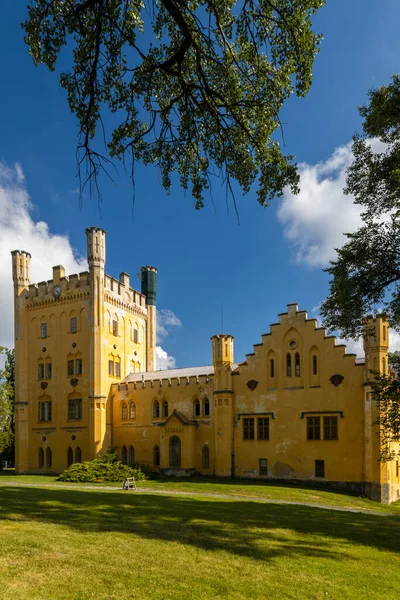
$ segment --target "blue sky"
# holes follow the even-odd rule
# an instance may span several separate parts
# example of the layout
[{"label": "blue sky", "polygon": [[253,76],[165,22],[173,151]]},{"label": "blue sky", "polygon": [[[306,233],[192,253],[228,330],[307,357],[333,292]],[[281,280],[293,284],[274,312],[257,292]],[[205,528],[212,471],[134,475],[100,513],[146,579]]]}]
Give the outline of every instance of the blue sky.
[{"label": "blue sky", "polygon": [[[321,270],[334,255],[332,248],[342,242],[342,231],[352,229],[359,223],[359,212],[341,192],[345,168],[351,159],[349,140],[361,124],[356,107],[365,102],[368,89],[388,82],[391,74],[399,71],[400,39],[398,32],[400,5],[398,0],[329,0],[314,20],[314,29],[325,36],[315,63],[313,85],[306,99],[292,98],[282,111],[287,152],[295,155],[301,165],[302,193],[296,199],[287,194],[266,210],[258,206],[254,192],[243,197],[238,194],[239,226],[232,205],[227,213],[224,188],[217,182],[213,190],[215,208],[209,197],[200,213],[194,210],[192,198],[176,185],[168,197],[154,168],[138,166],[136,170],[136,199],[133,211],[131,182],[118,165],[117,188],[104,178],[101,182],[103,197],[101,215],[96,201],[85,197],[82,209],[78,203],[75,155],[77,127],[58,82],[58,74],[32,66],[19,24],[26,16],[25,2],[12,2],[3,7],[0,25],[0,46],[2,85],[0,97],[0,282],[3,290],[0,305],[3,313],[11,315],[11,281],[9,257],[10,244],[32,252],[36,272],[42,279],[51,277],[51,265],[63,261],[73,269],[86,250],[84,229],[96,224],[107,231],[107,272],[114,276],[125,270],[130,273],[132,285],[139,289],[141,284],[135,276],[143,264],[154,264],[159,268],[158,308],[164,311],[164,331],[159,344],[180,367],[209,363],[211,359],[210,336],[221,331],[221,306],[225,332],[235,335],[235,358],[241,361],[289,303],[298,302],[300,308],[311,312],[328,294],[328,277]],[[10,319],[5,319],[0,327],[0,344],[10,344]]]}]

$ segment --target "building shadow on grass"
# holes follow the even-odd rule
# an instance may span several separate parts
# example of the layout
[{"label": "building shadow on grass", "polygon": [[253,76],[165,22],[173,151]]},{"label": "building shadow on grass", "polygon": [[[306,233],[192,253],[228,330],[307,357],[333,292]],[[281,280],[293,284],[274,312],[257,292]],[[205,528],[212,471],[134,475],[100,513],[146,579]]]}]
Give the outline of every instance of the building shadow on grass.
[{"label": "building shadow on grass", "polygon": [[259,560],[269,560],[280,555],[302,555],[308,557],[325,557],[337,560],[349,560],[349,554],[346,550],[346,544],[357,544],[394,552],[400,552],[400,518],[347,512],[340,512],[300,505],[263,504],[249,501],[225,501],[217,499],[202,499],[146,493],[147,494],[79,490],[31,488],[3,485],[0,489],[0,528],[2,521],[30,520],[69,527],[74,531],[87,532],[114,532],[138,535],[143,538],[169,541],[185,544],[205,550],[222,550],[232,554]]}]

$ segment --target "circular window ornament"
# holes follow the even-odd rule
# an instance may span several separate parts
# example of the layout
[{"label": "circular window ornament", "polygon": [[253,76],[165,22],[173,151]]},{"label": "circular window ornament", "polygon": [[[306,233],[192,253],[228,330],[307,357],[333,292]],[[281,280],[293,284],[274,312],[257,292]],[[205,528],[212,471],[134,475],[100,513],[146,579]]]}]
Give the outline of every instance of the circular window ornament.
[{"label": "circular window ornament", "polygon": [[296,349],[297,345],[297,344],[293,339],[289,344],[289,348],[293,350]]}]

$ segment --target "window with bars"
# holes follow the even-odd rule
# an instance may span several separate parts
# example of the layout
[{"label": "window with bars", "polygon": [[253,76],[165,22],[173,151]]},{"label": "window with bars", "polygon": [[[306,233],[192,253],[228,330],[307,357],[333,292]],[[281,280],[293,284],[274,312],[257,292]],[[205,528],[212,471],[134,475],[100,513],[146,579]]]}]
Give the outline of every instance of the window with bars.
[{"label": "window with bars", "polygon": [[121,406],[121,419],[124,420],[128,419],[128,408],[126,403],[124,401]]},{"label": "window with bars", "polygon": [[291,377],[292,373],[291,359],[291,355],[289,352],[286,357],[286,373],[287,377]]},{"label": "window with bars", "polygon": [[52,419],[52,402],[50,401],[40,401],[38,407],[38,420],[41,421],[51,421]]},{"label": "window with bars", "polygon": [[310,416],[312,417],[307,417],[307,440],[320,440],[321,436],[320,425],[320,417],[318,416]]},{"label": "window with bars", "polygon": [[257,418],[257,438],[260,440],[269,440],[269,418],[267,417],[259,417],[261,418]]},{"label": "window with bars", "polygon": [[295,375],[296,377],[300,377],[301,372],[300,369],[300,357],[299,353],[296,353],[295,356]]},{"label": "window with bars", "polygon": [[338,440],[338,416],[324,416],[323,419],[324,436],[324,440]]},{"label": "window with bars", "polygon": [[41,326],[41,337],[42,339],[47,338],[47,323],[42,323]]},{"label": "window with bars", "polygon": [[72,317],[70,320],[70,333],[75,334],[77,331],[77,321],[76,317]]},{"label": "window with bars", "polygon": [[260,458],[259,461],[259,475],[268,475],[268,460],[265,458]]},{"label": "window with bars", "polygon": [[246,440],[254,440],[255,438],[254,422],[254,418],[250,417],[251,418],[243,418],[243,439]]},{"label": "window with bars", "polygon": [[115,375],[116,377],[120,377],[121,375],[121,364],[118,359],[118,361],[115,361]]},{"label": "window with bars", "polygon": [[108,372],[109,370],[109,376],[114,376],[114,362],[113,360],[109,360],[108,362],[109,366]]},{"label": "window with bars", "polygon": [[132,400],[129,405],[129,419],[135,419],[136,417],[136,407],[134,402]]},{"label": "window with bars", "polygon": [[80,420],[82,417],[82,400],[80,399],[69,399],[68,402],[68,420]]}]

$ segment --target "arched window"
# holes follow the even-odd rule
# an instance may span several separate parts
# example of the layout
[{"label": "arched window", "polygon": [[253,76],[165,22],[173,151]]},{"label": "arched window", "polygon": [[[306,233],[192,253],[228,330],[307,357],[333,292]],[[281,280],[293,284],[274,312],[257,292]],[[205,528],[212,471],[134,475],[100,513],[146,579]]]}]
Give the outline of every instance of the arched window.
[{"label": "arched window", "polygon": [[125,445],[123,447],[122,445],[121,456],[121,460],[123,464],[127,464],[127,449]]},{"label": "arched window", "polygon": [[209,468],[209,447],[206,445],[204,445],[202,451],[202,467],[205,468]]},{"label": "arched window", "polygon": [[312,360],[312,373],[313,375],[317,375],[318,371],[318,362],[317,355],[313,355]]},{"label": "arched window", "polygon": [[384,375],[386,372],[386,365],[385,358],[382,358],[382,371]]},{"label": "arched window", "polygon": [[72,465],[74,461],[73,460],[73,451],[71,447],[68,447],[67,454],[67,463],[68,467]]},{"label": "arched window", "polygon": [[200,402],[198,398],[195,398],[193,404],[193,413],[195,417],[199,417],[201,415],[200,410]]},{"label": "arched window", "polygon": [[124,401],[121,406],[121,416],[122,420],[126,420],[128,417],[128,410],[127,405]]},{"label": "arched window", "polygon": [[81,447],[77,447],[75,453],[75,462],[78,463],[82,463],[82,452],[80,448]]},{"label": "arched window", "polygon": [[162,405],[162,417],[168,417],[168,402],[167,400],[163,400]]},{"label": "arched window", "polygon": [[210,416],[210,403],[208,398],[207,397],[203,399],[203,416],[207,417]]},{"label": "arched window", "polygon": [[129,452],[128,461],[130,466],[134,465],[135,461],[135,455],[134,448],[131,444],[130,446],[129,448]]},{"label": "arched window", "polygon": [[155,400],[153,404],[153,418],[159,418],[160,416],[160,405],[158,401],[159,400]]},{"label": "arched window", "polygon": [[44,452],[42,447],[40,447],[38,453],[38,467],[44,467]]},{"label": "arched window", "polygon": [[274,359],[270,359],[270,377],[273,378],[274,378],[275,374],[275,368]]},{"label": "arched window", "polygon": [[383,326],[383,340],[386,341],[386,326]]},{"label": "arched window", "polygon": [[51,447],[47,447],[46,452],[46,467],[51,467],[52,465],[52,452],[50,448]]},{"label": "arched window", "polygon": [[133,342],[137,344],[139,341],[139,332],[137,324],[135,323],[133,326]]},{"label": "arched window", "polygon": [[129,419],[135,419],[136,417],[136,407],[134,402],[132,400],[129,405]]},{"label": "arched window", "polygon": [[295,375],[296,377],[300,377],[300,357],[299,353],[296,353],[295,356]]},{"label": "arched window", "polygon": [[291,369],[291,354],[289,353],[287,353],[286,358],[286,371],[287,377],[291,377],[292,372]]},{"label": "arched window", "polygon": [[155,467],[159,467],[160,465],[160,450],[158,445],[155,445],[153,449],[153,464]]},{"label": "arched window", "polygon": [[173,436],[170,440],[170,466],[181,466],[181,441],[179,437],[175,436]]}]

